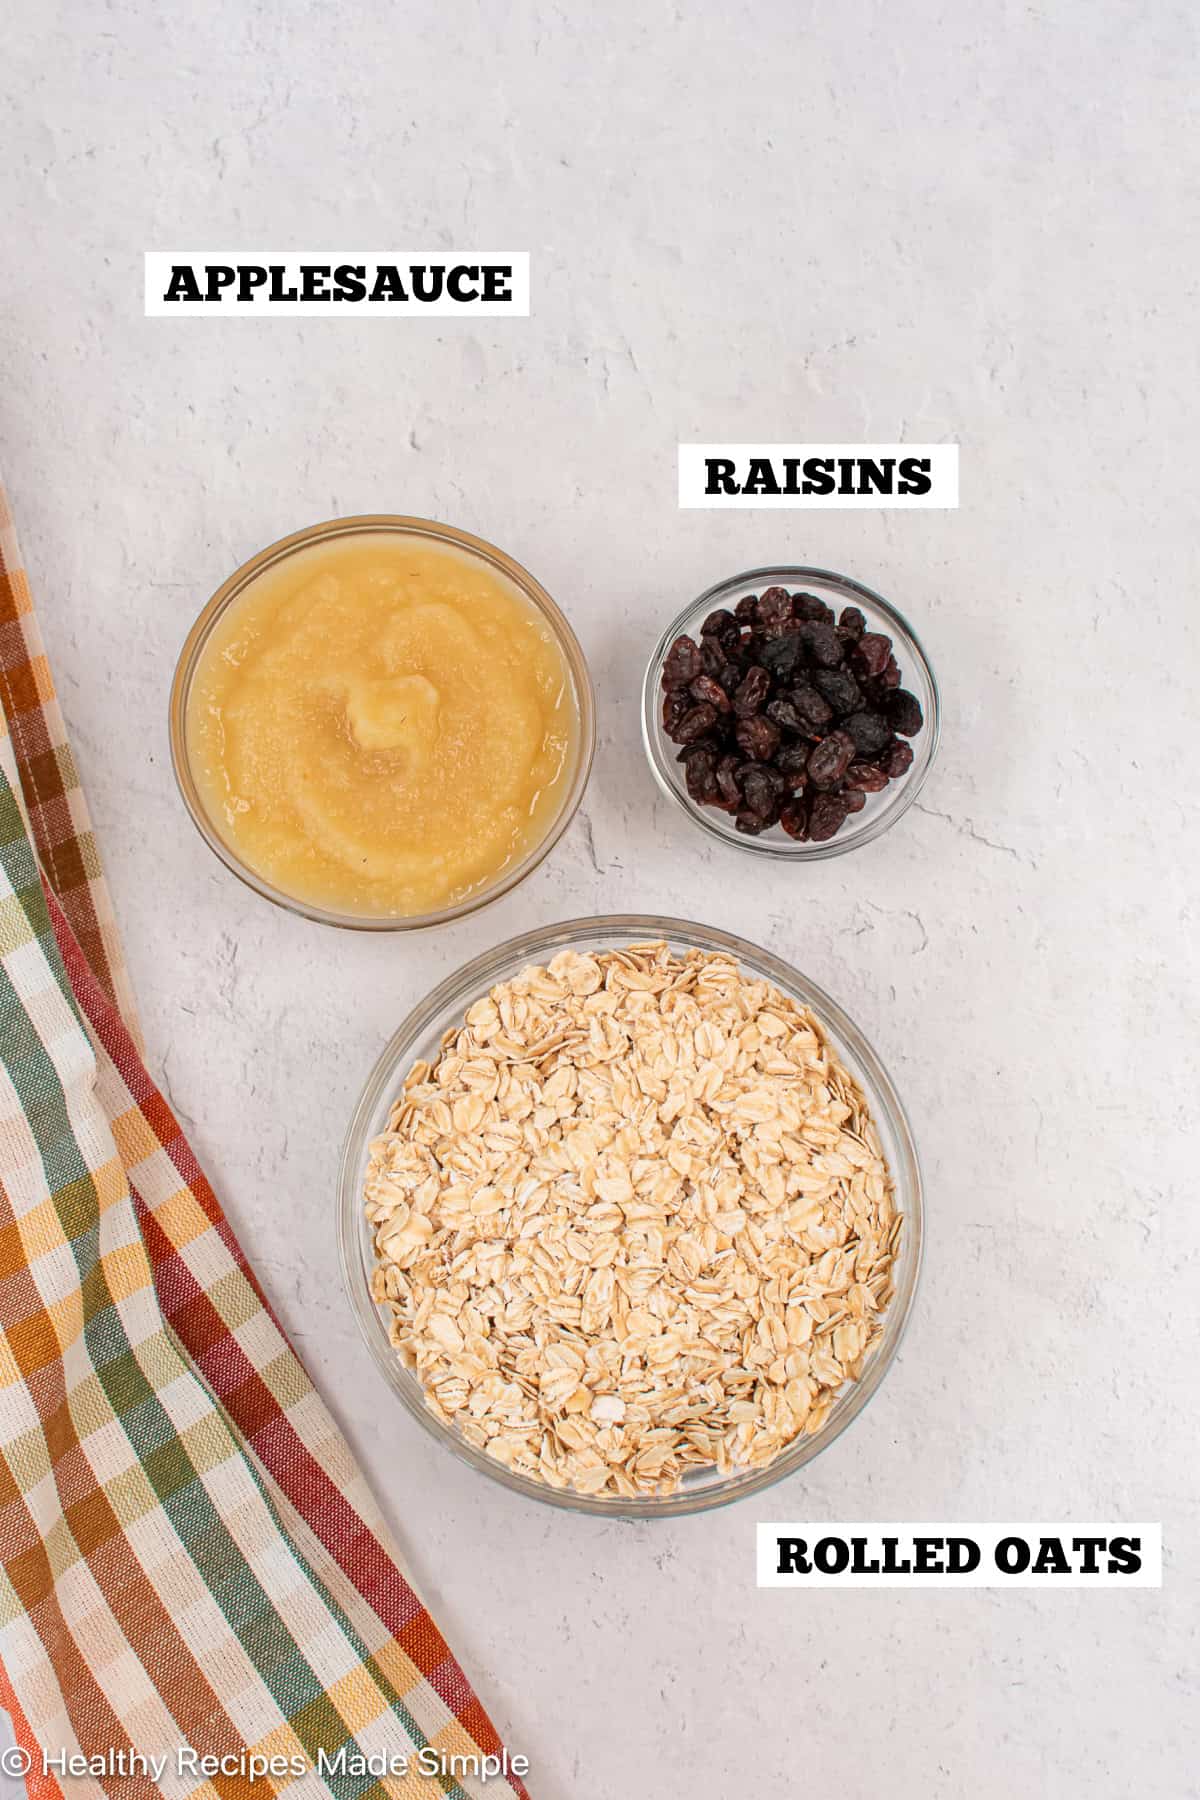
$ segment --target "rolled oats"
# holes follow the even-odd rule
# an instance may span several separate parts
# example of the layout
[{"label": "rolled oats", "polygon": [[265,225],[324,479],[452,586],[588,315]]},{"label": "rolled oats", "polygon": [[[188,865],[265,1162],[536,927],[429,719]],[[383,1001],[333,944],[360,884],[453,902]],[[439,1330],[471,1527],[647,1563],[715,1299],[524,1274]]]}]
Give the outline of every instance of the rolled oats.
[{"label": "rolled oats", "polygon": [[799,1435],[820,1430],[843,1387],[858,1378],[881,1336],[901,1230],[891,1179],[864,1097],[811,1014],[725,956],[652,944],[588,955],[568,951],[493,988],[444,1039],[434,1063],[415,1062],[369,1159],[364,1201],[377,1255],[372,1295],[390,1314],[389,1340],[422,1382],[429,1408],[502,1465],[558,1488],[630,1498],[673,1493],[689,1471],[765,1466]]}]

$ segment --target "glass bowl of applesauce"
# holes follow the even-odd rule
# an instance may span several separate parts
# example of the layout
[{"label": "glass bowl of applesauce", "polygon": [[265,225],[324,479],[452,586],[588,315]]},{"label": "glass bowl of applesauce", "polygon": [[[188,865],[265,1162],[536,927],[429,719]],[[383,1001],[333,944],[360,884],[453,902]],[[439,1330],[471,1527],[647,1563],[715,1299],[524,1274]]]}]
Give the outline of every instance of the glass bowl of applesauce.
[{"label": "glass bowl of applesauce", "polygon": [[404,516],[360,516],[323,523],[278,541],[241,566],[210,599],[183,645],[170,694],[170,736],[174,772],[188,812],[209,847],[232,872],[265,898],[315,920],[357,929],[414,929],[454,920],[511,890],[540,863],[566,829],[583,796],[595,748],[595,695],[584,655],[562,611],[534,578],[500,549],[452,526]]}]

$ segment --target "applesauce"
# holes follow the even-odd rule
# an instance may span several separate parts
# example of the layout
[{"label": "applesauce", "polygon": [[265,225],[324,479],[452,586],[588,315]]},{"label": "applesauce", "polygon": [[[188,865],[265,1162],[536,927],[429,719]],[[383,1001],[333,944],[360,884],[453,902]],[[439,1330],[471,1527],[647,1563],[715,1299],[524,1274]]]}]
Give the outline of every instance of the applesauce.
[{"label": "applesauce", "polygon": [[195,657],[182,711],[186,761],[201,809],[232,855],[263,882],[305,906],[369,921],[438,914],[488,890],[536,851],[557,823],[580,759],[580,707],[571,667],[552,619],[504,571],[482,556],[433,535],[363,528],[302,545],[253,574],[218,615]]}]

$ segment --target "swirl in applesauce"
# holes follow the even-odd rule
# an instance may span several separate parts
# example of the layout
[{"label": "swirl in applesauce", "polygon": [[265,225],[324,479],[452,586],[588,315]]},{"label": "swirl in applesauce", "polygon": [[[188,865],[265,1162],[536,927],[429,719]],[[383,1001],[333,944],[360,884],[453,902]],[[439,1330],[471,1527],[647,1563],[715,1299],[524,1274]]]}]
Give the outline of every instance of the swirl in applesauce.
[{"label": "swirl in applesauce", "polygon": [[578,753],[577,705],[569,669],[549,624],[502,573],[468,554],[399,535],[366,532],[301,550],[255,577],[218,620],[199,658],[188,697],[186,728],[190,767],[205,810],[230,849],[265,882],[303,903],[361,917],[418,915],[451,906],[486,888],[542,841],[555,818]]}]

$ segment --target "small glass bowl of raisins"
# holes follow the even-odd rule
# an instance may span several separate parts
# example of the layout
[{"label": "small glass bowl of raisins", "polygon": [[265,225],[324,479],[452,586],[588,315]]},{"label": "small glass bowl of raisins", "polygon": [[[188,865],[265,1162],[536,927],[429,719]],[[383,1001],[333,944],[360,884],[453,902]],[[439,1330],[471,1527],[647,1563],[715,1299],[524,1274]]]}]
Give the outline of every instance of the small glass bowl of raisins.
[{"label": "small glass bowl of raisins", "polygon": [[915,800],[931,767],[939,737],[939,698],[933,670],[911,626],[883,597],[848,577],[811,567],[781,566],[748,571],[711,587],[674,619],[653,651],[643,685],[642,726],[647,756],[661,790],[711,836],[760,855],[795,861],[833,856],[871,842],[895,823]]}]

